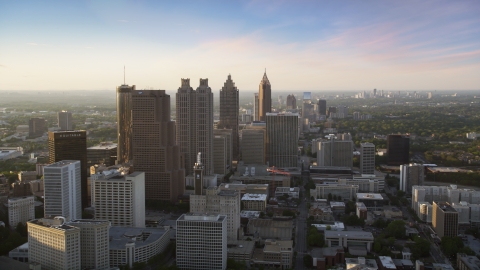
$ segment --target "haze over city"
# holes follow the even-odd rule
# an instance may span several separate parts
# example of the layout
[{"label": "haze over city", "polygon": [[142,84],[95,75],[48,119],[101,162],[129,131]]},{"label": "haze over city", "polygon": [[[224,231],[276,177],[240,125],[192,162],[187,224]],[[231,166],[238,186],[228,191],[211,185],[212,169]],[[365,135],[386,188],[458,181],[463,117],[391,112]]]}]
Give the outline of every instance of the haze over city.
[{"label": "haze over city", "polygon": [[138,89],[148,88],[165,89],[172,94],[180,85],[180,78],[190,78],[195,86],[200,78],[208,78],[212,88],[220,89],[229,73],[241,91],[256,91],[265,67],[274,91],[323,91],[342,90],[349,91],[378,89],[393,90],[478,90],[480,83],[480,3],[476,1],[367,1],[230,1],[226,2],[198,1],[167,2],[145,1],[0,1],[0,75],[2,79],[0,90],[112,90],[123,82],[123,70],[126,65],[126,84],[136,84]]}]

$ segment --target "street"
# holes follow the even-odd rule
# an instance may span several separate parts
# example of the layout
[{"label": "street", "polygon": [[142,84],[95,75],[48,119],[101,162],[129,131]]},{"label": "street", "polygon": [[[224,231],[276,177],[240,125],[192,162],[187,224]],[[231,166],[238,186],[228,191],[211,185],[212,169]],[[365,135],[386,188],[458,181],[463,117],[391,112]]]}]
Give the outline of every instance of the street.
[{"label": "street", "polygon": [[[295,236],[295,246],[293,250],[297,252],[297,256],[295,265],[295,269],[307,269],[303,263],[303,255],[308,254],[307,249],[306,237],[307,231],[307,214],[306,203],[304,198],[302,198],[300,203],[298,207],[300,213],[296,219],[296,225],[295,229],[296,231]],[[304,187],[305,181],[302,181],[300,188],[301,192],[305,195],[305,189]]]}]

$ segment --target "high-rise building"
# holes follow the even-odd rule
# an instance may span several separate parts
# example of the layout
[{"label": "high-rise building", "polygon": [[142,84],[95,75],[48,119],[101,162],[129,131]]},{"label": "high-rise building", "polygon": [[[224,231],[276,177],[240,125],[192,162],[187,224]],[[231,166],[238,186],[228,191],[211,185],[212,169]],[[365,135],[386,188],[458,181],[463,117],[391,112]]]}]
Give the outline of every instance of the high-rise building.
[{"label": "high-rise building", "polygon": [[435,202],[434,200],[433,205],[432,226],[435,231],[440,239],[444,236],[454,237],[458,236],[458,212],[447,202]]},{"label": "high-rise building", "polygon": [[[170,96],[165,93],[165,90],[137,90],[132,92],[132,132],[133,160],[135,171],[145,172],[145,199],[169,201],[173,202],[177,200],[179,195],[183,195],[185,187],[185,167],[184,158],[179,147],[176,143],[175,138],[175,122],[171,121],[170,116]],[[177,120],[179,117],[179,113],[177,113]]]},{"label": "high-rise building", "polygon": [[209,187],[203,195],[190,195],[190,212],[199,214],[206,213],[218,214],[227,216],[227,237],[229,241],[234,241],[238,239],[238,232],[240,228],[241,195],[239,191],[233,190],[222,190],[215,186]]},{"label": "high-rise building", "polygon": [[258,93],[254,93],[253,110],[253,117],[254,117],[253,121],[259,121],[259,98]]},{"label": "high-rise building", "polygon": [[45,119],[41,118],[31,118],[29,121],[29,136],[32,137],[38,137],[42,136],[47,129],[46,123]]},{"label": "high-rise building", "polygon": [[117,94],[116,99],[117,121],[117,143],[118,141],[117,156],[118,164],[121,164],[132,161],[133,157],[132,134],[132,92],[135,91],[135,85],[130,86],[126,85],[122,85],[117,88],[116,92]]},{"label": "high-rise building", "polygon": [[72,160],[65,160],[63,161],[57,162],[44,167],[44,213],[46,217],[62,216],[68,221],[82,218],[81,183],[80,170],[81,168],[80,161]]},{"label": "high-rise building", "polygon": [[226,269],[227,263],[227,216],[215,214],[192,214],[188,213],[181,216],[177,219],[176,242],[176,254],[177,266],[181,269],[199,269],[208,270],[215,269],[222,270]]},{"label": "high-rise building", "polygon": [[73,122],[72,113],[67,111],[60,111],[62,112],[58,112],[58,127],[63,131],[69,131],[73,130]]},{"label": "high-rise building", "polygon": [[225,161],[227,170],[230,170],[231,168],[234,156],[233,155],[233,130],[231,129],[214,129],[213,132],[214,136],[221,136],[225,137],[226,141],[226,146],[225,150],[226,152],[226,156]]},{"label": "high-rise building", "polygon": [[320,99],[318,102],[318,107],[319,115],[327,115],[327,110],[326,112],[327,107],[326,100],[324,100]]},{"label": "high-rise building", "polygon": [[197,155],[200,151],[203,164],[205,168],[205,175],[213,175],[213,94],[208,84],[208,79],[200,79],[200,86],[194,91],[190,86],[190,79],[181,79],[181,85],[176,95],[176,139],[177,143],[180,147],[182,153],[185,153],[185,170],[187,175],[193,174],[193,168]]},{"label": "high-rise building", "polygon": [[19,222],[25,224],[26,222],[35,218],[35,213],[34,196],[28,196],[26,197],[14,197],[8,199],[8,210],[9,224],[11,228],[15,228]]},{"label": "high-rise building", "polygon": [[287,100],[286,105],[287,109],[295,110],[297,108],[296,103],[296,99],[294,95],[292,94],[287,96]]},{"label": "high-rise building", "polygon": [[397,166],[409,163],[409,135],[395,135],[387,135],[387,164]]},{"label": "high-rise building", "polygon": [[322,141],[318,142],[317,157],[317,162],[318,166],[324,166],[347,167],[352,167],[353,163],[353,142],[350,140],[344,140],[340,141],[336,139],[335,135],[331,134],[329,136],[330,140]]},{"label": "high-rise building", "polygon": [[219,129],[223,128],[232,130],[232,139],[233,157],[236,161],[238,159],[239,149],[239,91],[231,79],[231,75],[228,75],[228,78],[224,85],[220,91],[220,122]]},{"label": "high-rise building", "polygon": [[227,140],[226,136],[220,135],[215,135],[214,138],[214,150],[213,154],[214,160],[214,173],[217,174],[223,175],[227,174]]},{"label": "high-rise building", "polygon": [[403,192],[411,193],[412,191],[412,186],[416,185],[421,186],[424,184],[424,167],[422,164],[418,164],[412,163],[414,164],[410,164],[400,165],[400,190],[405,191]]},{"label": "high-rise building", "polygon": [[361,143],[360,168],[361,175],[362,174],[368,174],[373,175],[375,174],[374,169],[375,171],[375,145],[372,143]]},{"label": "high-rise building", "polygon": [[112,226],[135,227],[145,227],[145,194],[147,190],[145,183],[145,172],[135,172],[127,175],[116,175],[112,177],[104,176],[92,180],[92,184],[94,189],[95,215],[95,219],[100,220],[107,220],[111,222]]},{"label": "high-rise building", "polygon": [[[86,131],[57,131],[55,132],[49,132],[48,135],[49,159],[49,163],[53,163],[68,160],[79,160],[80,162],[81,193],[81,207],[84,208],[88,206],[89,202],[87,186],[87,140]],[[81,216],[77,217],[81,219]]]},{"label": "high-rise building", "polygon": [[297,165],[298,156],[299,122],[299,115],[296,113],[267,113],[265,119],[266,117],[266,159],[270,166],[283,167],[296,167]]},{"label": "high-rise building", "polygon": [[116,143],[108,142],[101,142],[100,144],[87,148],[87,166],[88,168],[96,164],[103,164],[108,167],[109,166],[115,165],[115,161],[117,156],[117,152],[118,148]]},{"label": "high-rise building", "polygon": [[266,133],[265,128],[247,128],[242,130],[242,136],[241,147],[242,159],[245,164],[257,164],[261,165],[265,164],[265,143],[266,137],[265,139]]},{"label": "high-rise building", "polygon": [[28,222],[28,259],[29,263],[39,263],[42,269],[52,269],[56,270],[67,269],[82,269],[81,264],[81,229],[77,227],[65,224],[65,220],[61,217],[53,219],[49,218],[45,218]]},{"label": "high-rise building", "polygon": [[271,112],[272,108],[271,91],[271,85],[265,72],[261,81],[259,85],[258,102],[258,120],[261,121],[267,121],[265,120],[267,113]]},{"label": "high-rise building", "polygon": [[109,234],[110,222],[103,220],[80,219],[69,222],[68,225],[73,227],[80,228],[80,247],[81,265],[81,269],[108,269],[110,265],[109,258]]}]

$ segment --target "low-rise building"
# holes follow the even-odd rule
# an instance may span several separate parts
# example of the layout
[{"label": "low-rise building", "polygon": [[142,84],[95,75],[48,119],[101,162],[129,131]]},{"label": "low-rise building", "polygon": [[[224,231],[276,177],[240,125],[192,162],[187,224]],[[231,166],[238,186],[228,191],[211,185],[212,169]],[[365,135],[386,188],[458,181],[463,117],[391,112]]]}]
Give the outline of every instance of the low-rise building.
[{"label": "low-rise building", "polygon": [[379,268],[382,270],[397,270],[397,268],[393,261],[391,257],[387,256],[379,256]]},{"label": "low-rise building", "polygon": [[320,270],[324,270],[328,267],[332,267],[338,264],[342,264],[345,260],[345,253],[343,247],[338,246],[336,247],[316,248],[312,249],[311,254],[313,261],[313,265],[315,269]]},{"label": "low-rise building", "polygon": [[243,209],[247,210],[260,211],[265,211],[266,206],[267,202],[267,195],[263,194],[246,194],[242,196],[241,202],[243,205]]},{"label": "low-rise building", "polygon": [[314,217],[312,218],[316,221],[334,221],[334,218],[332,210],[329,206],[320,206],[312,205],[309,210],[309,214],[308,212],[309,217]]},{"label": "low-rise building", "polygon": [[289,269],[292,268],[293,262],[293,241],[289,240],[285,241],[281,241],[277,240],[268,239],[265,241],[265,245],[263,249],[255,249],[252,260],[253,267],[261,267],[261,266],[269,268]]},{"label": "low-rise building", "polygon": [[457,266],[459,270],[476,270],[480,269],[480,259],[475,256],[469,256],[463,253],[458,253],[457,256]]},{"label": "low-rise building", "polygon": [[28,262],[28,242],[25,243],[17,247],[9,252],[9,258],[22,262]]},{"label": "low-rise building", "polygon": [[171,230],[168,226],[162,229],[156,228],[144,228],[122,227],[110,227],[109,233],[110,237],[109,247],[110,267],[116,266],[127,265],[132,268],[135,262],[146,262],[154,256],[163,252],[170,242],[171,234]]},{"label": "low-rise building", "polygon": [[357,202],[356,205],[356,214],[358,218],[366,220],[367,218],[367,209],[364,203],[361,202]]},{"label": "low-rise building", "polygon": [[316,184],[315,189],[310,189],[310,194],[316,199],[325,199],[329,198],[329,193],[333,198],[333,196],[340,197],[341,200],[353,200],[359,188],[358,185],[350,185],[330,184]]},{"label": "low-rise building", "polygon": [[378,266],[375,260],[373,259],[367,259],[364,257],[359,257],[357,258],[345,258],[346,270],[377,270]]},{"label": "low-rise building", "polygon": [[333,231],[341,231],[345,230],[345,227],[343,222],[335,222],[332,224],[312,224],[312,226],[316,227],[317,230],[324,231],[330,230]]},{"label": "low-rise building", "polygon": [[251,219],[247,226],[247,230],[249,234],[253,235],[255,239],[269,239],[292,240],[293,224],[292,220],[285,220],[263,219]]},{"label": "low-rise building", "polygon": [[233,259],[238,262],[244,262],[249,263],[250,259],[252,258],[255,247],[255,242],[253,241],[234,241],[236,242],[228,243],[227,246],[227,258],[229,259]]},{"label": "low-rise building", "polygon": [[286,194],[287,195],[290,197],[298,199],[300,190],[299,187],[277,187],[275,193],[275,197],[278,197]]},{"label": "low-rise building", "polygon": [[325,236],[325,241],[328,247],[332,247],[341,246],[347,248],[350,246],[360,247],[365,249],[369,252],[371,249],[374,239],[373,235],[369,232],[359,231],[325,231],[324,238]]},{"label": "low-rise building", "polygon": [[383,206],[385,205],[386,201],[381,194],[377,193],[357,193],[356,196],[356,202],[362,202],[366,206],[369,211],[379,211],[383,210]]},{"label": "low-rise building", "polygon": [[389,219],[397,218],[401,218],[403,217],[403,213],[399,208],[392,206],[384,206],[383,208],[384,216]]},{"label": "low-rise building", "polygon": [[345,212],[345,203],[343,202],[335,202],[331,201],[330,204],[331,209],[334,214],[344,214]]}]

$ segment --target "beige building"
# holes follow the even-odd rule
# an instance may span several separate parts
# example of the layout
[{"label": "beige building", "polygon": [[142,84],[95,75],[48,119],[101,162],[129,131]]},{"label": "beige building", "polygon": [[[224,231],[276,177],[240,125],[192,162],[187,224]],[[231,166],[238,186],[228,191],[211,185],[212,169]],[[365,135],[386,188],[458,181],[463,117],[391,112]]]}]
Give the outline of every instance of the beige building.
[{"label": "beige building", "polygon": [[267,203],[267,195],[265,194],[246,194],[242,196],[241,202],[243,206],[243,210],[264,211],[265,211]]},{"label": "beige building", "polygon": [[109,254],[109,232],[110,222],[99,220],[90,220],[84,219],[82,220],[75,220],[68,223],[69,226],[80,228],[80,241],[81,263],[81,269],[101,269],[110,267]]},{"label": "beige building", "polygon": [[9,224],[11,228],[15,228],[19,222],[25,224],[26,222],[35,218],[35,213],[34,198],[32,195],[27,197],[14,197],[8,199],[8,210]]},{"label": "beige building", "polygon": [[355,196],[359,189],[358,185],[350,185],[330,184],[316,184],[316,189],[310,189],[310,194],[316,199],[327,199],[329,194],[333,196],[340,196],[342,200],[354,200]]},{"label": "beige building", "polygon": [[281,167],[297,167],[298,163],[299,117],[298,113],[267,113],[265,117],[266,125],[266,160],[270,166]]},{"label": "beige building", "polygon": [[184,195],[185,185],[185,166],[183,154],[178,144],[175,140],[175,122],[171,121],[170,108],[170,96],[166,94],[165,90],[140,90],[132,92],[132,120],[133,160],[135,171],[145,172],[145,199],[150,199],[174,202],[178,200],[178,196]]},{"label": "beige building", "polygon": [[81,269],[81,236],[80,238],[81,229],[73,226],[64,224],[65,220],[62,220],[63,218],[57,219],[42,219],[29,221],[27,226],[28,230],[29,258],[29,263],[39,263],[43,269],[61,270],[68,269]]},{"label": "beige building", "polygon": [[176,96],[176,142],[179,146],[182,153],[185,153],[185,167],[186,175],[192,174],[197,154],[201,151],[201,162],[204,166],[204,174],[208,176],[213,174],[213,129],[214,125],[213,120],[213,94],[208,84],[208,79],[200,79],[200,85],[195,91],[190,85],[190,79],[181,79],[181,86],[178,90]]},{"label": "beige building", "polygon": [[241,149],[242,159],[245,164],[257,164],[261,165],[265,164],[265,141],[266,131],[264,127],[257,128],[247,128],[242,130]]},{"label": "beige building", "polygon": [[230,242],[238,239],[238,232],[240,228],[240,211],[241,209],[240,192],[233,190],[222,190],[217,187],[209,187],[206,191],[205,195],[190,195],[190,212],[196,214],[202,214],[206,213],[213,214],[218,214],[227,216],[227,235]]},{"label": "beige building", "polygon": [[293,240],[282,241],[269,239],[265,241],[265,245],[263,249],[255,249],[252,259],[252,264],[256,267],[262,267],[284,269],[291,269],[293,264]]},{"label": "beige building", "polygon": [[434,201],[433,204],[432,226],[435,231],[440,239],[444,236],[456,237],[458,234],[458,212],[447,202],[438,202]]},{"label": "beige building", "polygon": [[108,178],[106,177],[94,180],[92,184],[94,188],[95,215],[95,219],[102,220],[107,220],[111,222],[112,226],[137,227],[145,227],[145,173],[141,172],[136,172],[126,175],[118,175]]}]

